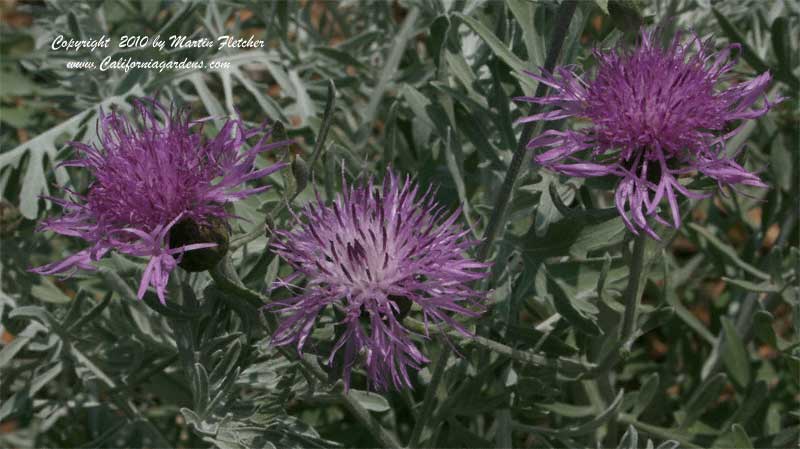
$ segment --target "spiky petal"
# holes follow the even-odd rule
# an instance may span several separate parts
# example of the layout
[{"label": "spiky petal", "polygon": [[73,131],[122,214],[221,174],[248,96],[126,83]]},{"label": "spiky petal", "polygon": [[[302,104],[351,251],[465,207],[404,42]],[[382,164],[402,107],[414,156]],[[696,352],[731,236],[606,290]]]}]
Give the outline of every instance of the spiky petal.
[{"label": "spiky petal", "polygon": [[[69,191],[71,199],[50,198],[65,210],[61,217],[43,221],[39,230],[50,230],[59,234],[81,238],[89,243],[90,247],[60,261],[30,270],[45,275],[68,272],[76,269],[93,270],[93,263],[112,250],[125,254],[149,259],[138,289],[139,298],[143,297],[149,286],[154,288],[161,302],[165,302],[166,285],[170,275],[184,252],[211,247],[215,243],[201,242],[170,248],[169,231],[179,220],[193,220],[201,224],[212,218],[229,218],[224,205],[265,190],[270,186],[240,188],[248,181],[263,177],[281,168],[284,164],[276,164],[257,170],[253,167],[258,154],[286,144],[286,142],[266,143],[270,133],[266,126],[248,129],[240,119],[228,120],[213,139],[202,138],[204,120],[191,121],[187,110],[168,110],[153,99],[134,100],[134,115],[128,116],[117,112],[101,113],[98,123],[98,145],[94,147],[73,141],[72,146],[78,150],[79,157],[62,165],[86,168],[93,179],[85,196]],[[258,142],[244,151],[247,142],[256,138]]]},{"label": "spiky petal", "polygon": [[[766,72],[749,81],[735,83],[731,71],[737,62],[730,54],[739,47],[735,45],[715,53],[710,41],[702,42],[695,34],[685,40],[680,32],[666,48],[659,44],[660,31],[644,29],[639,45],[631,50],[594,51],[597,64],[595,76],[581,76],[570,67],[556,68],[555,73],[527,74],[552,88],[552,94],[544,97],[523,97],[518,100],[552,106],[552,110],[519,119],[518,123],[576,118],[587,119],[590,125],[578,130],[546,131],[529,142],[528,148],[546,148],[534,156],[536,162],[556,172],[575,177],[615,176],[619,178],[615,196],[616,205],[628,228],[636,235],[642,230],[655,239],[659,238],[647,222],[648,216],[677,228],[680,224],[678,194],[698,199],[706,195],[688,190],[680,180],[697,172],[716,181],[721,186],[737,184],[766,187],[757,175],[744,168],[725,152],[725,142],[742,128],[740,123],[764,115],[774,103],[753,109],[753,104],[763,96],[772,76]],[[671,224],[658,215],[659,207],[665,198],[670,210]]]},{"label": "spiky petal", "polygon": [[479,314],[481,294],[468,286],[470,282],[486,276],[486,264],[469,259],[464,253],[476,243],[468,238],[468,231],[457,225],[458,211],[448,215],[435,201],[430,189],[420,195],[419,186],[407,178],[402,182],[388,170],[381,188],[377,188],[372,182],[356,187],[346,187],[329,207],[319,199],[304,209],[298,228],[290,232],[279,231],[275,251],[295,269],[295,278],[304,277],[307,282],[302,292],[296,296],[278,301],[272,306],[285,316],[272,338],[275,345],[295,345],[300,352],[306,344],[318,317],[329,305],[337,312],[339,332],[329,359],[330,364],[338,351],[343,350],[343,380],[349,388],[351,370],[359,358],[363,358],[369,387],[380,390],[412,386],[408,370],[417,370],[428,361],[414,343],[411,332],[402,325],[402,316],[411,304],[418,306],[426,323],[445,323],[466,333],[466,329],[454,318],[453,313],[473,318]]}]

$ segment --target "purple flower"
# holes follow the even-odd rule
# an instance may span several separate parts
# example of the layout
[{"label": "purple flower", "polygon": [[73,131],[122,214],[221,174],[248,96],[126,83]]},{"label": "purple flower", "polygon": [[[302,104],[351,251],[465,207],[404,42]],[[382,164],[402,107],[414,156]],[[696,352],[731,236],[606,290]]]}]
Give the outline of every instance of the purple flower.
[{"label": "purple flower", "polygon": [[[73,199],[51,199],[64,208],[64,216],[42,222],[40,229],[80,238],[88,242],[90,247],[63,260],[30,270],[36,273],[48,275],[77,269],[93,270],[93,264],[111,250],[128,255],[149,258],[138,291],[139,299],[152,286],[163,304],[169,275],[187,252],[201,252],[227,243],[227,228],[224,240],[199,238],[188,242],[186,236],[175,236],[171,231],[178,228],[213,229],[230,217],[224,204],[267,190],[269,186],[239,189],[244,182],[266,176],[282,168],[282,163],[254,171],[254,162],[258,154],[286,144],[286,142],[266,143],[271,133],[264,126],[248,130],[240,119],[228,120],[213,139],[202,139],[204,120],[191,121],[187,110],[168,110],[154,100],[134,101],[134,118],[119,113],[101,114],[98,123],[99,147],[72,142],[80,157],[61,165],[88,168],[93,178],[85,196],[68,190]],[[247,150],[242,150],[249,139],[259,137],[257,143]]]},{"label": "purple flower", "polygon": [[[715,54],[710,41],[702,42],[696,35],[684,42],[680,33],[666,49],[659,44],[660,32],[642,30],[640,44],[633,50],[594,51],[598,65],[594,77],[580,76],[571,67],[559,67],[554,74],[527,74],[555,91],[546,97],[523,97],[519,100],[553,106],[552,110],[519,119],[518,123],[557,120],[572,117],[589,120],[583,128],[568,131],[548,130],[530,141],[527,148],[547,148],[534,157],[535,161],[551,170],[570,176],[587,177],[612,175],[619,178],[615,196],[616,207],[628,228],[636,235],[641,230],[654,238],[659,238],[646,222],[649,216],[663,224],[680,227],[680,215],[677,193],[692,198],[701,198],[707,195],[689,191],[680,179],[698,173],[715,180],[721,186],[738,184],[767,187],[761,180],[734,160],[735,155],[726,154],[724,142],[737,133],[745,120],[757,118],[766,113],[771,106],[769,102],[759,109],[752,109],[753,104],[763,96],[771,78],[768,71],[747,82],[735,83],[731,71],[737,63],[730,51],[740,49],[735,44]],[[665,197],[671,211],[672,224],[658,215],[659,207]]]},{"label": "purple flower", "polygon": [[[452,315],[479,316],[481,293],[469,287],[470,282],[485,277],[488,265],[469,259],[463,254],[476,243],[467,237],[469,231],[456,224],[459,210],[449,215],[437,204],[430,189],[418,196],[419,186],[407,179],[402,183],[388,170],[381,189],[371,183],[355,188],[347,185],[331,206],[325,206],[320,199],[305,208],[299,229],[292,232],[278,232],[279,241],[272,246],[296,271],[286,283],[302,275],[308,280],[305,289],[297,296],[277,301],[271,306],[286,314],[273,336],[273,345],[295,344],[300,352],[306,344],[318,315],[329,305],[334,309],[338,332],[328,363],[332,363],[337,352],[343,348],[343,377],[346,387],[350,385],[350,371],[358,358],[363,358],[369,387],[380,390],[412,386],[407,369],[417,370],[428,361],[413,342],[411,332],[400,323],[413,304],[420,309],[425,323],[446,323],[463,332],[469,333]],[[472,310],[467,305],[478,306]]]}]

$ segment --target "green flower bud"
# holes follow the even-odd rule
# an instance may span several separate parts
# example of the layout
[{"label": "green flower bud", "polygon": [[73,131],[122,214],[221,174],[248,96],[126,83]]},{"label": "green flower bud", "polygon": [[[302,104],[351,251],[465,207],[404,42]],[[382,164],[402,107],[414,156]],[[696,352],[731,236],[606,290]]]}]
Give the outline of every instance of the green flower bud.
[{"label": "green flower bud", "polygon": [[308,167],[305,161],[298,155],[293,159],[291,166],[292,173],[295,179],[296,185],[296,192],[302,192],[307,185],[308,181]]}]

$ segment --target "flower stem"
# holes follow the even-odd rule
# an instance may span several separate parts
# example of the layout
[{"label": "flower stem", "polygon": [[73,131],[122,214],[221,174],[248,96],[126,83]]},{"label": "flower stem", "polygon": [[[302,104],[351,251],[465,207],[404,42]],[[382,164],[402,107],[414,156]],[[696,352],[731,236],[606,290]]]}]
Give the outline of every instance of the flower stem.
[{"label": "flower stem", "polygon": [[[335,83],[331,80],[328,85],[326,106],[317,138],[308,164],[309,170],[309,176],[313,181],[314,166],[321,154],[332,122],[336,101],[335,99],[336,95]],[[273,218],[277,218],[278,214],[289,204],[281,203],[267,215],[263,223],[256,226],[250,231],[234,240],[231,244],[229,250],[231,254],[246,244],[264,235],[264,227],[270,223]],[[298,190],[291,197],[287,203],[292,203],[302,191]]]},{"label": "flower stem", "polygon": [[[504,223],[505,214],[512,192],[516,180],[527,152],[527,144],[534,130],[535,122],[531,122],[524,126],[519,140],[498,195],[478,253],[479,260],[486,260],[498,232]],[[555,25],[550,38],[550,46],[545,61],[544,70],[549,72],[553,70],[568,33],[569,26],[577,6],[577,0],[567,0],[560,5],[557,12]],[[548,87],[545,83],[539,83],[535,93],[535,97],[541,97],[546,94]],[[542,104],[535,103],[531,106],[530,115],[536,115],[542,108]]]},{"label": "flower stem", "polygon": [[269,303],[269,298],[259,293],[244,286],[241,282],[237,282],[231,272],[232,268],[228,266],[229,262],[227,258],[215,267],[208,271],[217,286],[222,290],[235,295],[247,301],[247,303],[257,309]]},{"label": "flower stem", "polygon": [[426,424],[429,422],[434,406],[435,395],[436,391],[431,386],[438,386],[443,376],[445,365],[446,367],[450,354],[449,347],[443,348],[436,362],[428,389],[426,389],[421,412],[417,418],[408,444],[408,448],[414,448],[419,446],[419,441]]},{"label": "flower stem", "polygon": [[697,448],[701,447],[691,442],[691,438],[675,429],[670,429],[656,426],[638,421],[633,415],[622,413],[618,416],[617,421],[623,424],[632,425],[640,431],[651,436],[667,440],[668,439],[678,441],[683,447],[692,448]]},{"label": "flower stem", "polygon": [[332,120],[336,101],[335,102],[336,94],[335,83],[331,80],[329,80],[325,110],[315,145],[309,163],[311,173],[313,173],[315,163],[322,152],[324,144],[328,134]]},{"label": "flower stem", "polygon": [[[460,340],[465,344],[472,344],[527,365],[536,366],[550,367],[568,375],[580,376],[584,378],[593,377],[598,371],[598,365],[590,362],[564,357],[551,358],[536,352],[516,349],[502,343],[477,335],[468,335],[455,331],[448,331],[445,336]],[[421,333],[425,333],[425,324],[411,317],[406,317],[403,321],[403,325],[410,330]],[[442,354],[450,355],[450,346],[445,346]],[[434,384],[435,378],[430,383]]]},{"label": "flower stem", "polygon": [[[217,287],[236,298],[247,301],[245,307],[250,306],[257,310],[264,306],[269,301],[266,297],[248,288],[239,281],[230,264],[228,257],[209,272]],[[361,422],[382,446],[388,448],[400,448],[401,445],[394,435],[385,430],[375,418],[359,403],[357,399],[342,389],[340,384],[333,387],[339,389],[336,394],[357,420]],[[301,356],[286,349],[280,353],[289,359],[299,360],[304,371],[326,384],[328,383],[327,375],[309,355]]]},{"label": "flower stem", "polygon": [[372,416],[367,409],[362,406],[355,398],[348,393],[341,391],[339,394],[345,405],[350,411],[368,430],[380,443],[382,447],[387,448],[398,449],[402,447],[400,443],[395,436],[384,429],[375,417]]},{"label": "flower stem", "polygon": [[[400,443],[394,435],[386,430],[355,397],[348,392],[344,391],[340,382],[334,387],[339,389],[336,393],[337,397],[346,407],[367,429],[370,433],[382,446],[380,447],[398,449],[402,447]],[[302,367],[311,375],[315,377],[322,382],[327,384],[328,375],[321,368],[314,357],[306,354],[298,357]]]},{"label": "flower stem", "polygon": [[[503,182],[490,218],[477,254],[479,261],[486,261],[498,232],[503,224],[506,209],[512,193],[513,187],[522,165],[523,160],[526,154],[527,143],[533,132],[534,124],[529,123],[524,127]],[[577,0],[566,0],[558,8],[555,26],[551,34],[550,45],[545,61],[544,70],[552,71],[560,53],[568,32],[569,26],[577,6]],[[440,359],[440,364],[444,366],[452,351],[450,345],[444,345],[441,350]],[[435,392],[444,375],[432,379],[427,388]],[[543,83],[539,83],[536,90],[536,97],[544,96],[548,87]],[[531,114],[536,114],[541,109],[541,105],[535,103],[531,108]],[[416,443],[412,437],[411,443]]]},{"label": "flower stem", "polygon": [[639,302],[639,295],[640,285],[645,263],[644,259],[646,246],[648,236],[641,234],[635,238],[628,282],[624,295],[624,300],[625,308],[623,318],[620,329],[619,340],[621,347],[626,348],[631,344],[634,334]]}]

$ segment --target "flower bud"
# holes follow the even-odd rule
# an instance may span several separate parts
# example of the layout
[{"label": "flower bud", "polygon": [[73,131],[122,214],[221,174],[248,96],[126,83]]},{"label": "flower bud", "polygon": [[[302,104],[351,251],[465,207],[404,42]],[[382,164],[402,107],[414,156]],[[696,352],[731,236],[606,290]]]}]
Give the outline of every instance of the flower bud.
[{"label": "flower bud", "polygon": [[308,167],[305,161],[298,155],[293,159],[291,166],[292,173],[294,177],[296,184],[296,192],[302,192],[307,185],[308,181]]},{"label": "flower bud", "polygon": [[214,267],[226,255],[229,245],[229,232],[227,223],[222,218],[211,217],[204,223],[199,223],[192,219],[184,219],[174,225],[170,231],[170,247],[174,248],[197,243],[217,243],[215,247],[197,249],[184,252],[178,265],[189,272],[199,272],[208,270]]}]

